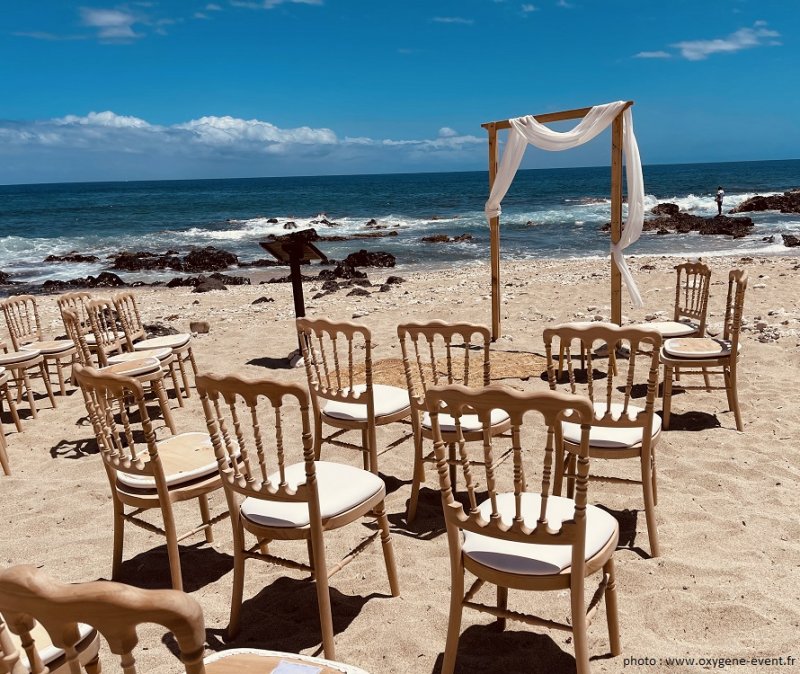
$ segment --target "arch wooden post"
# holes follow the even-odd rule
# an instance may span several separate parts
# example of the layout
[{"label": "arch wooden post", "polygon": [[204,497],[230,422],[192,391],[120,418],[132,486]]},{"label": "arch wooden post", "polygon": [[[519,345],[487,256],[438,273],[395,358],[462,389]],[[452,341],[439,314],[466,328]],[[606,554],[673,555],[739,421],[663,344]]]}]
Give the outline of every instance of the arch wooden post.
[{"label": "arch wooden post", "polygon": [[[622,214],[622,163],[623,141],[623,110],[617,115],[612,124],[611,177],[611,240],[612,244],[618,243],[621,236]],[[621,326],[621,273],[612,256],[610,261],[611,299],[611,322]]]},{"label": "arch wooden post", "polygon": [[[491,277],[492,325],[492,341],[496,341],[501,336],[500,324],[501,320],[500,315],[500,238],[499,215],[490,219],[490,255]],[[489,192],[491,193],[496,177],[498,164],[497,131],[496,125],[492,123],[487,128],[489,139],[488,147],[489,151]]]}]

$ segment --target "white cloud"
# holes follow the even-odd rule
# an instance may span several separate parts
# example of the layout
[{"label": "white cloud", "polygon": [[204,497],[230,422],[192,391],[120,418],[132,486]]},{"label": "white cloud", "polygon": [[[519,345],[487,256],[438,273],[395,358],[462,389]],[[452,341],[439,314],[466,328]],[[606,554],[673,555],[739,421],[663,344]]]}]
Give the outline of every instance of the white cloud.
[{"label": "white cloud", "polygon": [[196,12],[192,15],[197,19],[209,19],[210,17],[206,14],[202,12]]},{"label": "white cloud", "polygon": [[24,37],[47,41],[58,41],[81,40],[86,39],[86,36],[82,35],[69,34],[61,35],[51,33],[42,31],[20,31],[11,33],[15,36]]},{"label": "white cloud", "polygon": [[557,5],[559,7],[567,9],[570,9],[574,7],[574,5],[570,3],[566,0],[558,0]]},{"label": "white cloud", "polygon": [[128,11],[117,9],[108,9],[81,7],[80,12],[83,24],[91,28],[97,29],[99,38],[105,40],[119,40],[126,41],[141,38],[143,34],[134,32],[133,25],[141,22],[136,16]]},{"label": "white cloud", "polygon": [[230,4],[235,7],[253,9],[271,9],[283,4],[299,4],[320,6],[324,4],[324,0],[261,0],[259,3],[251,0],[229,0]]},{"label": "white cloud", "polygon": [[449,127],[440,128],[438,133],[439,137],[444,138],[448,138],[458,136],[458,133],[453,129]]},{"label": "white cloud", "polygon": [[522,4],[521,7],[521,11],[524,13],[529,13],[537,11],[537,7],[535,5],[531,4]]},{"label": "white cloud", "polygon": [[679,50],[682,57],[688,60],[694,61],[706,59],[709,55],[719,53],[732,53],[751,48],[762,46],[777,46],[781,44],[777,39],[781,36],[778,32],[767,28],[767,23],[763,21],[756,21],[752,28],[742,28],[724,38],[704,40],[683,41],[670,45],[674,48]]},{"label": "white cloud", "polygon": [[668,52],[664,51],[643,51],[638,53],[634,56],[635,58],[656,59],[664,59],[671,58],[671,56]]},{"label": "white cloud", "polygon": [[242,143],[271,143],[308,145],[313,144],[337,144],[337,138],[334,132],[326,128],[315,129],[308,127],[301,127],[293,129],[281,129],[269,123],[254,119],[245,120],[227,116],[205,116],[199,119],[171,127],[190,132],[194,141],[209,145],[234,145]]},{"label": "white cloud", "polygon": [[434,17],[432,20],[437,23],[452,24],[470,25],[474,23],[474,20],[461,17]]},{"label": "white cloud", "polygon": [[85,116],[68,115],[64,117],[52,120],[55,125],[73,125],[96,126],[116,128],[152,128],[150,124],[144,120],[136,117],[118,115],[110,111],[92,112]]},{"label": "white cloud", "polygon": [[220,5],[213,3],[208,3],[205,7],[206,12],[207,11],[222,11],[222,7]]}]

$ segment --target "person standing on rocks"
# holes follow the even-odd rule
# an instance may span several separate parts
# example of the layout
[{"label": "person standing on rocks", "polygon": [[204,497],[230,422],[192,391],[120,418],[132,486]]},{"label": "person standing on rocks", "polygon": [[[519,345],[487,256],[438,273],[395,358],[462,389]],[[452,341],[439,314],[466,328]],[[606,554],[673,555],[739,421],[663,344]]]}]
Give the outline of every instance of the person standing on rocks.
[{"label": "person standing on rocks", "polygon": [[718,216],[722,216],[722,206],[724,195],[725,194],[722,186],[718,186],[718,188],[715,199],[718,209]]}]

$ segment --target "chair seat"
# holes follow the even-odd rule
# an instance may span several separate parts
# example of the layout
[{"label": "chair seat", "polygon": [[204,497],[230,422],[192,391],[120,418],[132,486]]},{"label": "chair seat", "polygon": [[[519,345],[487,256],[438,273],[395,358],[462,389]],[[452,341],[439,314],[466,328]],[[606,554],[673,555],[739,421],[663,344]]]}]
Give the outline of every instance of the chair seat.
[{"label": "chair seat", "polygon": [[[467,415],[460,416],[460,424],[463,432],[474,432],[482,430],[482,425],[477,415]],[[456,431],[456,427],[455,420],[452,416],[441,412],[438,416],[440,430],[445,433]],[[490,414],[490,420],[491,426],[496,426],[509,420],[509,415],[504,410],[498,409],[493,409]],[[432,429],[432,424],[430,414],[425,412],[422,418],[422,427],[428,430]]]},{"label": "chair seat", "polygon": [[354,666],[321,658],[298,654],[259,649],[239,648],[217,652],[204,659],[204,664],[207,674],[265,674],[269,672],[282,672],[300,674],[368,674],[363,670]]},{"label": "chair seat", "polygon": [[[44,627],[37,622],[31,632],[35,645],[43,664],[48,665],[66,654],[63,650],[52,644],[52,639]],[[79,651],[84,646],[89,639],[93,638],[96,633],[94,629],[89,625],[78,622],[79,642],[75,645]],[[10,629],[6,631],[20,656],[21,663],[26,670],[30,668],[30,664],[26,654],[22,647],[20,637],[14,633]]]},{"label": "chair seat", "polygon": [[[502,572],[524,575],[541,576],[558,574],[572,566],[572,546],[523,543],[504,540],[464,530],[462,551],[464,555],[483,565]],[[595,506],[586,505],[586,531],[585,560],[592,559],[618,532],[618,523],[612,515]],[[563,521],[572,519],[574,515],[574,500],[565,497],[549,496],[547,503],[547,521],[550,529],[558,529]],[[536,526],[541,506],[541,495],[527,492],[522,494],[522,511],[525,525],[532,528]],[[497,494],[497,506],[504,524],[510,525],[515,513],[515,495],[511,493]],[[479,509],[484,519],[489,520],[491,513],[491,501],[487,500],[480,505]]]},{"label": "chair seat", "polygon": [[688,321],[656,321],[639,324],[643,327],[653,328],[659,332],[663,338],[680,337],[696,334],[699,329],[699,325],[693,322]]},{"label": "chair seat", "polygon": [[143,340],[135,343],[133,347],[135,351],[143,351],[160,348],[168,348],[173,349],[182,347],[189,343],[192,335],[183,333],[184,334],[167,335]]},{"label": "chair seat", "polygon": [[135,361],[145,358],[155,358],[160,361],[164,360],[172,355],[172,350],[169,348],[162,348],[158,349],[152,349],[144,351],[127,352],[108,357],[108,363],[112,364]]},{"label": "chair seat", "polygon": [[731,341],[725,340],[699,337],[697,338],[689,338],[669,339],[664,342],[663,347],[663,353],[669,357],[683,359],[699,359],[718,358],[730,355],[732,347]]},{"label": "chair seat", "polygon": [[[643,434],[643,427],[622,428],[597,426],[593,425],[590,430],[590,446],[599,448],[618,449],[630,448],[642,442]],[[579,445],[581,437],[580,424],[562,421],[562,431],[564,440],[572,444]],[[653,438],[660,432],[662,423],[661,417],[653,414],[652,434]],[[606,412],[606,403],[595,402],[593,406],[595,417],[602,417]],[[618,418],[623,412],[623,405],[619,403],[611,403],[611,413],[614,418]],[[637,406],[628,405],[628,416],[632,419],[645,409]]]},{"label": "chair seat", "polygon": [[132,377],[154,373],[160,369],[160,364],[157,358],[145,357],[141,356],[137,359],[120,362],[101,368],[100,371],[104,373],[110,373]]},{"label": "chair seat", "polygon": [[7,353],[0,353],[0,365],[14,366],[29,360],[32,360],[42,354],[38,349],[31,348],[18,351],[14,351]]},{"label": "chair seat", "polygon": [[[408,393],[405,389],[388,385],[374,384],[372,388],[375,407],[375,417],[380,417],[392,415],[410,407],[410,403]],[[325,416],[353,421],[367,421],[367,404],[351,403],[336,401],[328,401],[321,411]],[[353,387],[353,392],[362,393],[366,391],[366,385],[360,384]]]},{"label": "chair seat", "polygon": [[[89,331],[84,334],[84,338],[87,344],[91,346],[96,346],[97,342],[96,337],[93,332]],[[125,332],[116,332],[113,337],[118,341],[125,340]]]},{"label": "chair seat", "polygon": [[[315,464],[321,515],[323,521],[352,509],[373,497],[385,488],[381,478],[367,471],[347,465],[332,462],[316,461]],[[299,528],[308,526],[310,522],[307,502],[288,502],[248,497],[242,503],[240,509],[241,515],[255,524],[268,527]],[[292,488],[304,483],[306,478],[305,463],[301,462],[287,466],[285,472],[287,484]],[[274,473],[267,478],[274,486],[278,485],[280,479],[278,473]]]},{"label": "chair seat", "polygon": [[[168,487],[177,486],[197,479],[214,475],[217,471],[217,463],[210,437],[207,433],[197,432],[189,432],[169,437],[157,443],[158,453]],[[126,486],[141,489],[155,489],[155,478],[148,475],[134,474],[117,471],[118,482]],[[141,455],[146,464],[149,460],[149,454],[145,452]]]},{"label": "chair seat", "polygon": [[53,355],[71,350],[75,348],[75,344],[70,340],[54,340],[50,341],[40,341],[32,342],[21,347],[22,350],[36,350],[45,355]]}]

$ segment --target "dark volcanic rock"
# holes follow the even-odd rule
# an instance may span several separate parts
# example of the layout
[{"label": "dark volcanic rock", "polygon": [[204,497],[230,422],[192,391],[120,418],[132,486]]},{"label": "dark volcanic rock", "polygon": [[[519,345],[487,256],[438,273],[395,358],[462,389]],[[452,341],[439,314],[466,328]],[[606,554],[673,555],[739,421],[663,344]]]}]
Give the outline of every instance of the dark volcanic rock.
[{"label": "dark volcanic rock", "polygon": [[113,256],[113,260],[112,269],[126,271],[144,271],[170,269],[177,271],[181,271],[184,269],[183,264],[179,257],[171,251],[161,254],[144,251],[135,252],[123,251]]},{"label": "dark volcanic rock", "polygon": [[228,275],[215,272],[207,277],[203,275],[188,277],[176,277],[172,279],[167,283],[167,287],[196,287],[200,284],[210,280],[218,281],[226,285],[251,285],[250,279],[246,277]]},{"label": "dark volcanic rock", "polygon": [[179,334],[178,330],[171,326],[156,322],[157,323],[147,323],[143,325],[148,338],[161,337],[170,335]]},{"label": "dark volcanic rock", "polygon": [[10,276],[7,272],[0,271],[0,285],[6,284],[9,282]]},{"label": "dark volcanic rock", "polygon": [[288,230],[295,229],[297,228],[297,224],[293,221],[288,221],[283,225],[283,229]]},{"label": "dark volcanic rock", "polygon": [[371,293],[365,289],[360,287],[354,287],[351,291],[347,293],[347,296],[369,296]]},{"label": "dark volcanic rock", "polygon": [[265,303],[274,302],[274,298],[263,296],[262,296],[251,302],[251,305],[255,305]]},{"label": "dark volcanic rock", "polygon": [[651,213],[658,215],[671,216],[678,215],[680,209],[678,205],[673,203],[660,203],[651,209]]},{"label": "dark volcanic rock", "polygon": [[339,283],[334,280],[326,280],[322,285],[321,290],[327,292],[331,292],[335,291],[339,289]]},{"label": "dark volcanic rock", "polygon": [[[645,219],[643,226],[643,231],[655,231],[659,234],[666,234],[672,231],[679,233],[687,233],[696,231],[704,235],[727,235],[736,238],[740,238],[750,233],[754,225],[752,219],[748,217],[715,216],[710,218],[706,218],[682,212],[678,212],[673,215],[660,215],[654,218]],[[655,208],[664,207],[671,207],[661,210],[671,212],[673,204],[660,204]],[[603,231],[610,231],[610,222],[602,227]]]},{"label": "dark volcanic rock", "polygon": [[389,276],[386,281],[386,284],[400,284],[406,281],[402,277],[396,276]]},{"label": "dark volcanic rock", "polygon": [[217,290],[227,290],[227,288],[221,280],[209,278],[198,283],[194,288],[192,292],[195,293],[202,293]]},{"label": "dark volcanic rock", "polygon": [[320,271],[317,278],[324,281],[327,280],[345,279],[362,278],[367,278],[367,273],[359,271],[349,264],[339,263],[332,269],[324,269]]},{"label": "dark volcanic rock", "polygon": [[334,235],[326,236],[321,236],[317,239],[320,241],[332,241],[330,242],[364,239],[372,239],[377,238],[397,236],[398,232],[394,230],[390,231],[381,231],[358,233],[353,234],[349,236]]},{"label": "dark volcanic rock", "polygon": [[359,251],[348,255],[343,264],[355,267],[394,267],[396,262],[395,256],[387,252],[379,251],[373,252],[362,249]]},{"label": "dark volcanic rock", "polygon": [[271,218],[267,219],[267,223],[272,224],[276,224],[278,223],[278,219],[273,217],[274,218]]},{"label": "dark volcanic rock", "polygon": [[438,234],[420,238],[420,241],[428,243],[448,243],[469,241],[473,239],[471,234],[464,233],[464,234],[452,238],[445,234]]},{"label": "dark volcanic rock", "polygon": [[762,196],[758,195],[744,201],[737,207],[731,211],[732,213],[751,212],[756,211],[775,210],[785,213],[800,213],[800,189],[788,190],[782,194],[776,195]]},{"label": "dark volcanic rock", "polygon": [[795,247],[800,246],[800,237],[793,235],[786,234],[782,234],[783,242],[786,247]]},{"label": "dark volcanic rock", "polygon": [[227,251],[208,246],[204,248],[192,251],[184,257],[183,264],[183,271],[190,272],[220,271],[237,264],[238,260],[237,256]]},{"label": "dark volcanic rock", "polygon": [[109,272],[102,272],[96,277],[91,275],[84,278],[77,278],[66,281],[54,280],[45,281],[42,285],[42,289],[47,292],[63,291],[72,289],[87,288],[112,287],[122,287],[126,285],[124,281],[117,275]]},{"label": "dark volcanic rock", "polygon": [[286,266],[286,263],[281,262],[277,260],[260,258],[256,260],[250,261],[239,261],[238,265],[240,268],[257,267],[263,267]]},{"label": "dark volcanic rock", "polygon": [[64,255],[48,255],[42,262],[60,262],[83,263],[97,262],[100,258],[94,255],[87,255],[81,254],[76,251],[72,251]]},{"label": "dark volcanic rock", "polygon": [[705,219],[699,230],[701,235],[713,235],[718,234],[729,235],[735,238],[741,238],[747,235],[753,227],[755,223],[748,217],[734,218],[723,215]]},{"label": "dark volcanic rock", "polygon": [[[259,285],[267,284],[282,283],[290,283],[292,280],[290,275],[262,281],[261,281]],[[301,275],[301,279],[303,282],[316,280],[316,277],[304,275]]]}]

